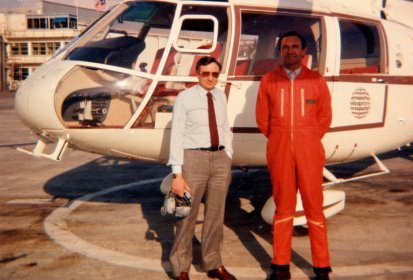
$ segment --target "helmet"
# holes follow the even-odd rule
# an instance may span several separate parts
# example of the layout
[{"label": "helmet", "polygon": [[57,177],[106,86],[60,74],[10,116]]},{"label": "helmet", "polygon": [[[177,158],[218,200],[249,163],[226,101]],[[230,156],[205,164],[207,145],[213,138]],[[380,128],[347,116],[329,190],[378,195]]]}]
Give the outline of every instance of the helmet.
[{"label": "helmet", "polygon": [[192,197],[190,193],[186,191],[184,192],[184,196],[182,197],[170,191],[166,196],[165,198],[163,207],[161,209],[161,214],[164,215],[169,214],[173,215],[173,213],[176,217],[183,218],[188,216],[190,212],[192,204]]}]

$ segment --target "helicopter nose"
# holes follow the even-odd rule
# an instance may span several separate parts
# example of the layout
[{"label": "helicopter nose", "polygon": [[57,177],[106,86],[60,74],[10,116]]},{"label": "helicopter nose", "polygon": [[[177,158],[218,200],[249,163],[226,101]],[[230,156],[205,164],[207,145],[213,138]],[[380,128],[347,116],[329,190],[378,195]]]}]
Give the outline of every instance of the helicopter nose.
[{"label": "helicopter nose", "polygon": [[22,84],[21,84],[17,91],[15,95],[15,100],[14,107],[15,105],[15,110],[21,121],[26,125],[30,127],[31,127],[30,122],[31,118],[30,117],[30,111],[29,104],[30,94],[31,90],[30,89],[33,85],[29,82],[29,78]]},{"label": "helicopter nose", "polygon": [[64,129],[57,116],[54,105],[54,94],[57,83],[60,79],[56,78],[55,71],[52,71],[49,67],[45,67],[45,69],[38,69],[27,78],[17,90],[15,98],[15,109],[19,117],[23,123],[33,130],[39,132],[46,129],[55,130]]}]

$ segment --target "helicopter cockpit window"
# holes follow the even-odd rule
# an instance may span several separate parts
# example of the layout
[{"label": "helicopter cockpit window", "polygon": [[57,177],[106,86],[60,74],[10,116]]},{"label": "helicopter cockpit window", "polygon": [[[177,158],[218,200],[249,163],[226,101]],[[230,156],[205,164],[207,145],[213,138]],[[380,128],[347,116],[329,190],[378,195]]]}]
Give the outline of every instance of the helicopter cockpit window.
[{"label": "helicopter cockpit window", "polygon": [[[199,5],[184,5],[179,20],[179,33],[168,53],[165,52],[165,45],[159,45],[158,49],[154,49],[155,53],[155,62],[148,67],[153,74],[159,72],[160,62],[163,58],[165,62],[162,68],[162,78],[166,80],[158,83],[149,101],[136,121],[131,128],[149,128],[162,129],[169,126],[172,116],[173,105],[176,97],[181,91],[192,86],[196,83],[192,81],[186,81],[188,76],[192,76],[194,81],[196,76],[195,65],[199,58],[203,56],[212,56],[222,63],[225,70],[225,62],[223,59],[227,50],[226,45],[228,39],[228,18],[229,10],[225,7],[214,7]],[[185,81],[167,80],[172,76],[180,76]]]},{"label": "helicopter cockpit window", "polygon": [[186,5],[182,8],[180,31],[169,56],[173,56],[171,67],[164,67],[163,75],[190,76],[196,76],[195,65],[199,58],[206,55],[215,57],[221,64],[224,56],[228,32],[228,19],[227,8],[221,7],[195,6]]},{"label": "helicopter cockpit window", "polygon": [[138,76],[128,75],[123,73],[92,68],[76,66],[70,72],[66,74],[56,91],[55,100],[55,105],[60,113],[59,117],[66,128],[122,128],[129,120],[138,108],[145,96],[152,81]]},{"label": "helicopter cockpit window", "polygon": [[285,32],[292,30],[299,32],[305,37],[308,45],[307,55],[303,58],[303,64],[314,70],[318,70],[322,53],[322,23],[320,18],[296,15],[286,15],[272,14],[274,15],[247,12],[241,14],[242,22],[242,29],[239,44],[237,60],[234,74],[237,76],[252,75],[262,75],[274,69],[280,64],[280,60],[278,48],[278,40],[280,35]]},{"label": "helicopter cockpit window", "polygon": [[381,55],[380,38],[377,26],[348,20],[339,20],[341,39],[341,59],[340,74],[368,74],[381,73],[381,70],[385,67],[381,67]]},{"label": "helicopter cockpit window", "polygon": [[147,72],[147,68],[148,64],[154,64],[147,60],[148,56],[154,60],[154,54],[152,50],[160,45],[165,45],[170,33],[176,6],[170,3],[150,2],[137,2],[135,3],[127,3],[124,10],[109,23],[102,22],[93,29],[89,31],[92,35],[87,34],[88,40],[78,40],[81,42],[67,57],[68,60],[77,60],[110,65]]},{"label": "helicopter cockpit window", "polygon": [[[126,68],[146,73],[154,63],[156,50],[166,45],[170,34],[173,18],[175,14],[175,5],[170,3],[152,2],[127,2],[119,4],[124,8],[116,9],[84,34],[71,46],[72,50],[65,59],[90,62]],[[142,77],[139,73],[135,75],[123,73],[120,68],[103,69],[96,65],[91,66],[77,65],[63,77],[55,94],[55,105],[61,121],[68,128],[123,128],[139,108],[146,96],[152,83],[151,79]]]}]

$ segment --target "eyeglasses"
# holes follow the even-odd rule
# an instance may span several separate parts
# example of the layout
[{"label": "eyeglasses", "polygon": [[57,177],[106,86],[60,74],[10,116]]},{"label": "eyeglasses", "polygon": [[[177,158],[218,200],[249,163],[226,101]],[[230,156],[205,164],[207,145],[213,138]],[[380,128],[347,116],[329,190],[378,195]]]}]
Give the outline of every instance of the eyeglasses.
[{"label": "eyeglasses", "polygon": [[219,76],[219,72],[214,72],[204,71],[206,72],[202,72],[200,73],[201,77],[205,78],[210,76],[211,74],[213,78],[218,78]]}]

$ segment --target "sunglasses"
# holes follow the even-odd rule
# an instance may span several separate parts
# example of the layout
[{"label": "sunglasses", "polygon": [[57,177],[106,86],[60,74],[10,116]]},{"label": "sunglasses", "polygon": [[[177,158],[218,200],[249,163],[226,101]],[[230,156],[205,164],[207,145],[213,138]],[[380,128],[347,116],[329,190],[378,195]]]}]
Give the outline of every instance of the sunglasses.
[{"label": "sunglasses", "polygon": [[201,77],[205,78],[210,76],[211,74],[213,78],[218,78],[219,76],[219,72],[214,72],[204,71],[206,72],[201,72],[200,75]]}]

